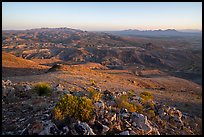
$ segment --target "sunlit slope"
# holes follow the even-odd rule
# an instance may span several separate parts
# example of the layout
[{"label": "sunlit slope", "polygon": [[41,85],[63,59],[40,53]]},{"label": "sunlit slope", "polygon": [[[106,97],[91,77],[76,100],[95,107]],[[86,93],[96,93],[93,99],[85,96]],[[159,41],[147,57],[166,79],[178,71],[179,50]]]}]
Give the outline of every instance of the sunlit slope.
[{"label": "sunlit slope", "polygon": [[11,54],[4,52],[2,52],[2,67],[15,68],[34,68],[43,69],[48,68],[47,66],[39,65],[36,63],[30,60],[22,59],[24,58],[17,57]]}]

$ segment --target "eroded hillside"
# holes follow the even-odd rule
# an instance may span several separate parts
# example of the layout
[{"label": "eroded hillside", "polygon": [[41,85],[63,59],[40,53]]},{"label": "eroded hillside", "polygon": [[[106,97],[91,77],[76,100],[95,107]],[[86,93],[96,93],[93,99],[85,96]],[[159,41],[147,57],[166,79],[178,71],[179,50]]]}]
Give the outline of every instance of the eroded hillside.
[{"label": "eroded hillside", "polygon": [[2,60],[2,122],[3,124],[2,133],[8,135],[110,135],[198,135],[202,134],[202,52],[202,40],[197,37],[167,38],[152,38],[130,37],[122,37],[105,33],[88,32],[66,28],[51,29],[45,28],[22,31],[3,31]]}]

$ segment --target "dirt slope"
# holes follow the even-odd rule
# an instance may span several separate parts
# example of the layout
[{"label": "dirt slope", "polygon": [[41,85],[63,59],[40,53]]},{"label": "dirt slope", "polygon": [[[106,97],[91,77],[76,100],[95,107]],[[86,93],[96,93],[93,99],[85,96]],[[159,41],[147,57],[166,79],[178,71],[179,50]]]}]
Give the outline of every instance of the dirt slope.
[{"label": "dirt slope", "polygon": [[38,65],[38,63],[18,57],[15,56],[11,54],[4,52],[2,52],[2,73],[3,77],[12,76],[20,76],[25,75],[40,74],[49,68],[48,66]]}]

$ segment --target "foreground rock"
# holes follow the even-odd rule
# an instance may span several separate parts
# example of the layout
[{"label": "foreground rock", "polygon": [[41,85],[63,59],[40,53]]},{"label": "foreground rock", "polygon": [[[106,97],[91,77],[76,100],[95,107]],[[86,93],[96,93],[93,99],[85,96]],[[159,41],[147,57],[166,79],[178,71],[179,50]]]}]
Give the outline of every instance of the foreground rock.
[{"label": "foreground rock", "polygon": [[[144,108],[144,112],[131,112],[124,108],[118,108],[115,99],[118,95],[113,95],[115,94],[109,91],[104,91],[104,96],[98,101],[93,103],[94,107],[94,116],[89,122],[80,121],[76,119],[70,118],[60,121],[56,121],[53,115],[53,109],[56,104],[58,100],[56,96],[61,96],[65,94],[70,94],[69,90],[65,92],[65,88],[60,84],[59,84],[53,88],[54,90],[51,96],[39,96],[35,95],[31,92],[32,86],[28,84],[25,84],[20,87],[8,80],[4,81],[2,79],[2,94],[4,95],[2,101],[2,123],[4,126],[2,131],[4,135],[173,135],[178,134],[182,135],[197,134],[201,133],[198,123],[202,120],[198,118],[190,116],[190,115],[182,112],[176,108],[160,104],[157,102],[152,102],[155,106],[151,111],[155,113],[155,117],[151,117],[145,112],[149,109]],[[86,95],[81,92],[76,92],[71,95],[80,97]],[[133,95],[134,101],[140,102],[141,98]],[[57,95],[55,91],[60,92]]]}]

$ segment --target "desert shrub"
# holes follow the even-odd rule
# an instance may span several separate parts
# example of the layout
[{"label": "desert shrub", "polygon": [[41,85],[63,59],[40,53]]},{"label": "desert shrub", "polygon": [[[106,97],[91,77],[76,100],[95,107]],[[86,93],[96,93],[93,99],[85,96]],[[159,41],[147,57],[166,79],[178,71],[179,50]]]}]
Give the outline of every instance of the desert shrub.
[{"label": "desert shrub", "polygon": [[147,102],[142,102],[145,104],[143,104],[146,109],[151,110],[151,109],[154,110],[155,108],[155,104],[151,101]]},{"label": "desert shrub", "polygon": [[154,118],[156,116],[154,110],[150,110],[152,109],[148,110],[147,109],[147,114],[149,117],[150,118]]},{"label": "desert shrub", "polygon": [[90,78],[90,82],[93,87],[95,85],[95,81],[91,79]]},{"label": "desert shrub", "polygon": [[135,94],[134,90],[129,90],[128,92],[128,96],[131,97],[133,97]]},{"label": "desert shrub", "polygon": [[92,101],[88,98],[86,97],[79,97],[68,94],[64,96],[63,96],[56,105],[54,109],[54,113],[55,119],[62,120],[66,117],[72,117],[81,121],[88,121],[92,118],[93,114],[93,105]]},{"label": "desert shrub", "polygon": [[136,106],[135,108],[134,104],[127,102],[122,102],[122,107],[126,108],[127,110],[131,112],[135,112],[136,110]]},{"label": "desert shrub", "polygon": [[41,82],[37,83],[35,86],[34,84],[33,91],[35,92],[40,96],[46,95],[46,96],[51,94],[52,88],[51,90],[51,86],[47,83],[43,82]]},{"label": "desert shrub", "polygon": [[126,94],[122,94],[120,97],[120,100],[123,101],[128,101],[128,96]]},{"label": "desert shrub", "polygon": [[153,99],[153,97],[152,93],[144,91],[145,92],[141,92],[140,95],[140,96],[144,101],[148,101]]},{"label": "desert shrub", "polygon": [[128,95],[123,95],[125,94],[121,95],[118,99],[116,99],[117,106],[120,108],[126,108],[128,111],[133,112],[142,112],[143,110],[143,109],[142,105],[134,103],[129,102],[128,99]]},{"label": "desert shrub", "polygon": [[77,115],[78,119],[80,119],[82,121],[87,121],[92,118],[93,112],[92,113],[93,108],[93,104],[91,100],[89,98],[85,97],[80,97],[82,98],[78,98],[78,103],[79,103],[78,107],[78,111],[79,113]]},{"label": "desert shrub", "polygon": [[99,101],[101,99],[102,95],[102,94],[91,86],[92,87],[88,87],[88,89],[90,96],[89,94],[90,98],[91,99],[95,102]]},{"label": "desert shrub", "polygon": [[136,107],[136,112],[141,113],[143,113],[143,106],[141,104],[137,103],[138,104],[134,104],[135,109]]},{"label": "desert shrub", "polygon": [[62,111],[59,107],[55,107],[54,110],[54,115],[55,119],[59,120],[63,120],[64,118],[64,116]]}]

